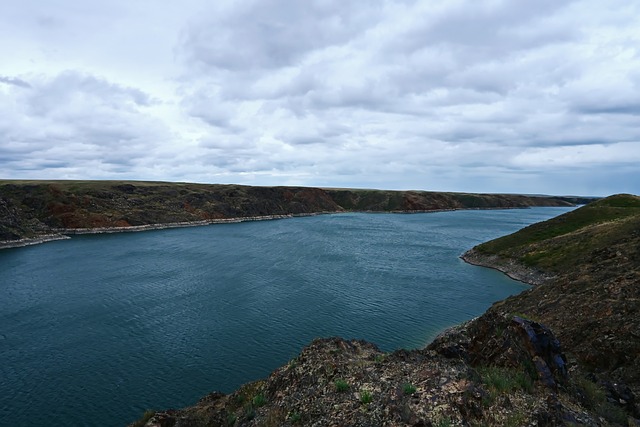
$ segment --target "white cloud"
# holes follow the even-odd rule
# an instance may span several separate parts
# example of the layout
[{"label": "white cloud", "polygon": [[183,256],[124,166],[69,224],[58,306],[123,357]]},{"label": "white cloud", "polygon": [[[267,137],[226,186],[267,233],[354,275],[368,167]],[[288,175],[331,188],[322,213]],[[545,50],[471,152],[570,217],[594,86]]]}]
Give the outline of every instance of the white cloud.
[{"label": "white cloud", "polygon": [[127,178],[259,184],[292,184],[473,191],[605,193],[623,191],[639,192],[640,172],[629,165],[638,155],[640,99],[640,5],[619,0],[606,3],[590,0],[536,2],[491,0],[341,2],[332,0],[203,1],[187,0],[181,3],[115,0],[106,7],[73,0],[56,0],[43,5],[34,0],[11,4],[0,18],[0,55],[12,59],[0,73],[0,173],[7,178]]}]

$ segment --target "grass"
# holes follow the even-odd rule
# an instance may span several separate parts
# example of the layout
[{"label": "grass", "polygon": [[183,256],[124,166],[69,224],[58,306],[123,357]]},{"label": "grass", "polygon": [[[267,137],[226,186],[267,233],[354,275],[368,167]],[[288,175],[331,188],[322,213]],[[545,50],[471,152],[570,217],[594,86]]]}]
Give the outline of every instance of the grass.
[{"label": "grass", "polygon": [[367,390],[363,390],[360,394],[360,399],[361,403],[366,405],[367,404],[371,403],[373,399],[372,393],[371,392]]},{"label": "grass", "polygon": [[607,247],[610,242],[618,241],[637,229],[640,223],[640,197],[631,195],[616,195],[589,204],[575,210],[543,222],[537,223],[512,234],[477,246],[477,251],[486,255],[494,254],[506,258],[515,259],[528,266],[551,271],[565,271],[580,263],[584,254]]},{"label": "grass", "polygon": [[300,412],[294,411],[289,414],[289,421],[293,424],[300,424],[302,421],[302,416]]},{"label": "grass", "polygon": [[232,414],[228,414],[227,417],[226,422],[228,427],[234,426],[237,420],[237,416],[235,414],[231,413]]},{"label": "grass", "polygon": [[410,395],[416,392],[416,387],[410,383],[405,383],[402,385],[403,393],[406,395]]},{"label": "grass", "polygon": [[585,378],[578,378],[575,382],[574,386],[576,390],[582,397],[583,402],[588,408],[592,409],[606,420],[610,422],[622,425],[626,425],[628,416],[624,409],[609,402],[605,391],[601,386]]},{"label": "grass", "polygon": [[255,407],[260,407],[264,406],[267,402],[267,400],[264,395],[263,393],[258,393],[252,400],[252,402]]},{"label": "grass", "polygon": [[533,392],[533,380],[528,372],[516,369],[492,366],[483,367],[478,370],[482,381],[487,387],[489,392],[489,398],[484,404],[489,404],[499,395],[512,392],[518,390],[522,390],[528,393]]},{"label": "grass", "polygon": [[346,392],[349,388],[349,384],[345,381],[342,379],[337,379],[334,383],[334,385],[336,389],[336,391],[341,392]]},{"label": "grass", "polygon": [[248,420],[252,420],[254,419],[256,415],[255,409],[252,404],[247,404],[244,408],[244,417]]},{"label": "grass", "polygon": [[485,250],[495,253],[516,246],[526,245],[569,233],[590,225],[612,221],[640,213],[640,197],[631,195],[616,195],[598,201],[546,221],[529,226],[511,235],[488,242],[479,247]]}]

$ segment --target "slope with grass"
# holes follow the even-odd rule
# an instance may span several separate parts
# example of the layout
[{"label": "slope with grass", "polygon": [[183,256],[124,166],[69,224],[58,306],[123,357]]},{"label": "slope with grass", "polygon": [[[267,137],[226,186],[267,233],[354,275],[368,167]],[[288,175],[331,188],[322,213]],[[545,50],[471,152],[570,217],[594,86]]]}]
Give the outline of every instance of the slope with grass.
[{"label": "slope with grass", "polygon": [[328,212],[357,211],[396,211],[409,212],[477,208],[518,208],[532,206],[570,206],[571,199],[537,196],[442,193],[415,191],[347,190],[300,187],[253,187],[249,186],[127,181],[0,181],[0,247],[30,239],[34,241],[50,238],[52,234],[85,231],[134,230],[190,224],[198,225],[236,218],[243,219],[267,218]]},{"label": "slope with grass", "polygon": [[463,258],[473,263],[493,267],[523,278],[533,277],[538,286],[495,305],[491,310],[503,313],[520,313],[549,325],[556,333],[566,349],[584,369],[598,376],[602,382],[627,386],[638,395],[640,391],[640,197],[627,194],[620,194],[600,200],[553,219],[530,226],[511,235],[482,244],[465,254]]}]

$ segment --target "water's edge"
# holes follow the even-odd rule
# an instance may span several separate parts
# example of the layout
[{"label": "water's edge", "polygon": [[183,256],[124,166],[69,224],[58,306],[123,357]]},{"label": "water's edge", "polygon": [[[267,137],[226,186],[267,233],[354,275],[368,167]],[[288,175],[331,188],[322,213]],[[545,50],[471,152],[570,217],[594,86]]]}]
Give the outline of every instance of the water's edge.
[{"label": "water's edge", "polygon": [[527,209],[531,207],[484,207],[480,208],[455,208],[420,210],[365,211],[328,211],[305,213],[226,218],[166,223],[147,224],[143,225],[122,227],[71,228],[53,228],[54,234],[47,234],[35,237],[16,240],[0,240],[0,250],[35,245],[53,241],[69,239],[71,235],[104,234],[127,232],[137,232],[177,228],[204,226],[218,224],[226,224],[246,222],[275,220],[322,215],[350,213],[413,214],[447,212],[466,210],[498,210]]}]

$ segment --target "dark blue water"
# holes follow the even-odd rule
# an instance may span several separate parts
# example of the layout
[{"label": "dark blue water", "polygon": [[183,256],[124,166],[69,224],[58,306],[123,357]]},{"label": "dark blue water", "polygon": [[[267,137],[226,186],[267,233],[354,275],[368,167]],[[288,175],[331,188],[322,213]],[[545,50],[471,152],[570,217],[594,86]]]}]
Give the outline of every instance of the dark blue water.
[{"label": "dark blue water", "polygon": [[373,341],[386,351],[425,346],[441,329],[481,314],[493,302],[527,288],[497,272],[465,264],[457,257],[471,246],[567,211],[563,208],[537,208],[525,210],[465,211],[407,215],[391,214],[345,214],[133,233],[77,237],[37,246],[0,251],[0,425],[25,426],[64,425],[124,425],[140,416],[145,409],[187,406],[212,390],[228,392],[245,382],[262,378],[297,354],[312,338],[336,335]]}]

